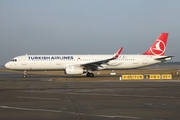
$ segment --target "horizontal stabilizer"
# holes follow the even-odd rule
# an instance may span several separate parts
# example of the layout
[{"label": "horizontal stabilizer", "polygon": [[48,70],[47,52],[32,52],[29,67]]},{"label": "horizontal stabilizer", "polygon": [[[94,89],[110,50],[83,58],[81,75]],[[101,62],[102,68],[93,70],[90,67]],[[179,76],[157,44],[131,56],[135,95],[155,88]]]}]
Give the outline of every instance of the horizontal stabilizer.
[{"label": "horizontal stabilizer", "polygon": [[165,56],[166,57],[156,58],[156,60],[163,61],[171,60],[172,58],[173,57],[175,56]]}]

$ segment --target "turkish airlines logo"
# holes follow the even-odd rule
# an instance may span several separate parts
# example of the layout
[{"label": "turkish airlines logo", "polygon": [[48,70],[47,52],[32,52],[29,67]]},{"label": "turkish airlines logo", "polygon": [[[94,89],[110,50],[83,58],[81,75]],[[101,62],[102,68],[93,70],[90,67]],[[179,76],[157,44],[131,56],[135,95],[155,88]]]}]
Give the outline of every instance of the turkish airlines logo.
[{"label": "turkish airlines logo", "polygon": [[164,42],[162,40],[158,39],[157,39],[155,43],[154,43],[152,47],[150,47],[151,52],[155,55],[163,55],[165,51],[166,47]]}]

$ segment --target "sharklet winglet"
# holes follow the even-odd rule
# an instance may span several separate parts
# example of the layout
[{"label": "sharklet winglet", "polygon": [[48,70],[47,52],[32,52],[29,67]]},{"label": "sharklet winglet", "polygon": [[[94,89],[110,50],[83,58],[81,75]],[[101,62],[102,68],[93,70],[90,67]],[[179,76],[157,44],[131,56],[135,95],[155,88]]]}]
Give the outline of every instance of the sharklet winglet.
[{"label": "sharklet winglet", "polygon": [[123,49],[123,47],[121,47],[117,52],[114,57],[116,60],[118,58],[121,53]]}]

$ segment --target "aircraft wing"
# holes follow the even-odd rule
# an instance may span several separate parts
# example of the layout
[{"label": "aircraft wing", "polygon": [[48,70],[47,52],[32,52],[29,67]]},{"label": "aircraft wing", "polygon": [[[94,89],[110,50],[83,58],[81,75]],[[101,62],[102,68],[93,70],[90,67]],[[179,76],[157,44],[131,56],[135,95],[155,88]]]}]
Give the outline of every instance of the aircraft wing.
[{"label": "aircraft wing", "polygon": [[89,69],[93,70],[97,70],[99,68],[97,67],[102,67],[101,64],[105,64],[112,60],[117,59],[122,51],[123,49],[123,48],[122,46],[112,58],[110,58],[98,61],[88,63],[82,64],[79,65],[82,66],[83,66]]}]

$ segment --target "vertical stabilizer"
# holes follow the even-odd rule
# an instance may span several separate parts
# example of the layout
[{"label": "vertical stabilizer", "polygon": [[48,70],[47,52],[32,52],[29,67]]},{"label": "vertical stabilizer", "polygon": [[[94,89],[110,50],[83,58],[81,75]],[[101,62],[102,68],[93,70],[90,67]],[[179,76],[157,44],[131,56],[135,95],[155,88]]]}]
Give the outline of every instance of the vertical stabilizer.
[{"label": "vertical stabilizer", "polygon": [[168,39],[168,33],[161,33],[160,35],[152,45],[144,54],[145,55],[155,55],[164,56],[166,48],[166,44]]}]

